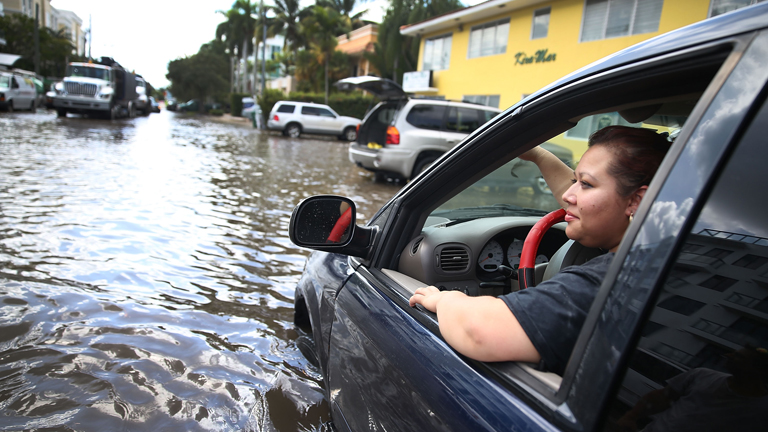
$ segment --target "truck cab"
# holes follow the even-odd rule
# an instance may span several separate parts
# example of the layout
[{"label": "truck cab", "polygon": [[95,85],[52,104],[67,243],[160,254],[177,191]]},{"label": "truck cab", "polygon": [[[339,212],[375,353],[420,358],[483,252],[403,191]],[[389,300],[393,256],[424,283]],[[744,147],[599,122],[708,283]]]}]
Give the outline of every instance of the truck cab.
[{"label": "truck cab", "polygon": [[61,82],[54,84],[53,106],[59,117],[65,117],[67,112],[71,112],[89,115],[103,115],[110,119],[135,116],[136,107],[138,96],[136,89],[137,80],[135,75],[122,68],[118,63],[113,60],[103,57],[100,63],[90,63],[73,62],[68,65],[65,78]]}]

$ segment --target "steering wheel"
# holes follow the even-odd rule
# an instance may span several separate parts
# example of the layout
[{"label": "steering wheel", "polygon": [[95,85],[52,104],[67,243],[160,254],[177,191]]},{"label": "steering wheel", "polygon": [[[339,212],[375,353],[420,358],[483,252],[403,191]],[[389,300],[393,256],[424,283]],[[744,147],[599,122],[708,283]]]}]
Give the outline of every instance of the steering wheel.
[{"label": "steering wheel", "polygon": [[536,286],[535,275],[535,260],[539,246],[545,232],[554,225],[564,220],[566,212],[564,209],[558,209],[542,217],[530,230],[524,242],[518,270],[518,280],[520,289]]},{"label": "steering wheel", "polygon": [[325,243],[339,243],[344,233],[349,226],[351,222],[352,208],[348,207],[344,212],[337,220],[328,237]]}]

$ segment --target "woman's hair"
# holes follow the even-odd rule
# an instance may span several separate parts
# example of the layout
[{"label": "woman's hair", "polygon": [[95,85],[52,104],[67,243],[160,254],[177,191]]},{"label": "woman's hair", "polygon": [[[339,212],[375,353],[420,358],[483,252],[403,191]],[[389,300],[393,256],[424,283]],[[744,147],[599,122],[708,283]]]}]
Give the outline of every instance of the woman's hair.
[{"label": "woman's hair", "polygon": [[610,150],[614,156],[608,167],[608,173],[616,179],[619,194],[625,197],[630,195],[642,186],[647,186],[655,174],[671,144],[666,133],[660,135],[655,130],[614,125],[603,128],[595,132],[590,136],[588,146],[602,146]]}]

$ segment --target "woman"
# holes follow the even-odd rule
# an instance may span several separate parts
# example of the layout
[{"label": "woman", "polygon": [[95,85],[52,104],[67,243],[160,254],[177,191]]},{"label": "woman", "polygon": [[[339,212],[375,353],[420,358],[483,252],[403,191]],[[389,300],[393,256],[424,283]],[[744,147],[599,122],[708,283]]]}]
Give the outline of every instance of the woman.
[{"label": "woman", "polygon": [[458,291],[440,291],[434,287],[418,288],[410,300],[411,307],[419,304],[437,314],[440,330],[447,342],[463,355],[482,361],[508,361],[513,360],[539,363],[543,369],[562,374],[587,313],[623,236],[669,146],[666,134],[658,134],[653,130],[610,125],[596,132],[590,137],[588,149],[574,171],[547,150],[537,147],[523,154],[520,158],[536,163],[553,193],[566,211],[567,236],[585,246],[604,249],[609,252],[582,265],[569,267],[536,287],[499,297],[469,297]]}]

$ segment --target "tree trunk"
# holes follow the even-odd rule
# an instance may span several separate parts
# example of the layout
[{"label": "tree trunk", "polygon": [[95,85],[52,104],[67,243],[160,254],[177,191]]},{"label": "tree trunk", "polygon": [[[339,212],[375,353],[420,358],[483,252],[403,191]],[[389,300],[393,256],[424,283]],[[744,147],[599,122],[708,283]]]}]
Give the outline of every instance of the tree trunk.
[{"label": "tree trunk", "polygon": [[328,76],[329,66],[329,60],[328,55],[326,55],[325,62],[325,104],[328,105],[329,84],[328,80],[329,80]]},{"label": "tree trunk", "polygon": [[248,58],[247,45],[248,40],[246,36],[243,42],[243,53],[242,57],[244,62],[243,64],[243,68],[241,89],[240,93],[246,93],[247,91],[248,68],[247,63]]}]

